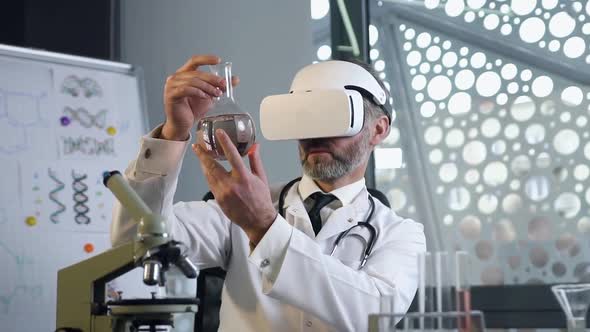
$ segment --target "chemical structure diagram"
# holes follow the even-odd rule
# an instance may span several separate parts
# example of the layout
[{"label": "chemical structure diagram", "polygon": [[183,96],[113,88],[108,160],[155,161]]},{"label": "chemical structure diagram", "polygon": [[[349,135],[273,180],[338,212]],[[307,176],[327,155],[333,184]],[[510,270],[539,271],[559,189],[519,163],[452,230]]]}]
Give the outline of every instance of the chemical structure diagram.
[{"label": "chemical structure diagram", "polygon": [[33,128],[46,127],[48,122],[41,116],[40,109],[41,100],[47,96],[46,93],[34,94],[0,89],[0,131],[6,133],[7,139],[0,141],[0,154],[11,155],[27,150],[30,146],[30,132]]}]

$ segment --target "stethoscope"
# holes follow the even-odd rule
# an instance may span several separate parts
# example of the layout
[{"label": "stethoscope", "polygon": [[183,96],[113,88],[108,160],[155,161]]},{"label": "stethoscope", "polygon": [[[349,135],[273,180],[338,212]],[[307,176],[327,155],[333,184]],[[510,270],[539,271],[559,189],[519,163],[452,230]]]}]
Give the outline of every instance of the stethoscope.
[{"label": "stethoscope", "polygon": [[[352,230],[358,227],[361,228],[366,227],[370,234],[369,241],[365,245],[364,252],[364,256],[358,269],[362,269],[365,265],[372,251],[377,235],[375,227],[369,223],[374,213],[375,207],[375,203],[373,198],[369,193],[368,197],[370,204],[370,210],[366,219],[349,228],[349,229],[340,233],[335,242],[330,255],[333,256],[340,243],[350,232]],[[285,216],[284,201],[287,193],[292,186],[297,182],[301,180],[301,178],[296,178],[285,185],[281,191],[279,197],[278,207],[280,215],[284,218]]]}]

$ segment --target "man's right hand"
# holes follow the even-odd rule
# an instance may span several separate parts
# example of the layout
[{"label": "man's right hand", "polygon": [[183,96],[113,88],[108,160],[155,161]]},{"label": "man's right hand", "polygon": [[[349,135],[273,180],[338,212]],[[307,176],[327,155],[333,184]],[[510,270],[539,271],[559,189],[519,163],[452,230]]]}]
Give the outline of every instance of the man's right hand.
[{"label": "man's right hand", "polygon": [[[166,120],[161,133],[161,138],[171,140],[186,140],[194,123],[203,117],[211,106],[214,98],[220,96],[225,90],[226,83],[224,78],[211,73],[199,70],[200,66],[217,64],[221,61],[218,56],[210,55],[197,55],[192,57],[181,67],[174,74],[169,76],[166,80],[164,91],[164,103]],[[232,77],[232,85],[236,85],[239,81],[237,77]]]}]

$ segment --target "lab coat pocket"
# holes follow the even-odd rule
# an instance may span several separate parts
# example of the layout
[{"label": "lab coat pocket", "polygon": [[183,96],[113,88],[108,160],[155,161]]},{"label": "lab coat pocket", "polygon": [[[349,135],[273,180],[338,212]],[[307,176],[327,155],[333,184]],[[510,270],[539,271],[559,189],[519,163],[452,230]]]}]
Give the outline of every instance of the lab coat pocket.
[{"label": "lab coat pocket", "polygon": [[361,262],[361,260],[351,260],[339,259],[341,263],[355,270],[359,269]]}]

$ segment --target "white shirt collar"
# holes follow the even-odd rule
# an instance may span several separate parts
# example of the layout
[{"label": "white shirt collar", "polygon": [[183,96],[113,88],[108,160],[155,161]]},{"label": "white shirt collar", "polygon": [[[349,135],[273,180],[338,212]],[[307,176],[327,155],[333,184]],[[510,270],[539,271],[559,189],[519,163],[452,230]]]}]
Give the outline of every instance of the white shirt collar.
[{"label": "white shirt collar", "polygon": [[[365,181],[364,176],[363,178],[355,182],[336,189],[329,193],[337,197],[342,204],[344,206],[351,203],[354,199],[365,187]],[[323,192],[315,182],[308,176],[304,174],[300,182],[298,187],[298,191],[301,197],[302,201],[304,201],[311,195],[316,192]]]}]

